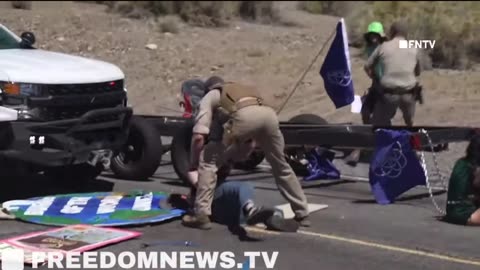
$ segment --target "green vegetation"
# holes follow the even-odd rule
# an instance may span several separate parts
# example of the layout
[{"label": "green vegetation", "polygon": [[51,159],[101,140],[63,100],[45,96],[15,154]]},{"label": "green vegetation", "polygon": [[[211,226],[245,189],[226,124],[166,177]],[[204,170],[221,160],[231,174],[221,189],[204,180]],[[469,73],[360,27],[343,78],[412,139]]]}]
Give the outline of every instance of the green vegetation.
[{"label": "green vegetation", "polygon": [[219,27],[226,26],[231,19],[235,17],[239,17],[245,20],[254,21],[264,23],[277,23],[281,21],[276,11],[273,6],[273,1],[97,1],[97,3],[106,4],[111,11],[120,13],[128,17],[137,18],[148,16],[178,15],[184,21],[191,25],[206,27]]},{"label": "green vegetation", "polygon": [[435,49],[427,52],[431,59],[433,67],[461,69],[467,68],[472,64],[480,61],[480,14],[480,5],[473,1],[456,2],[452,1],[429,2],[423,1],[390,1],[386,2],[376,1],[360,1],[356,2],[348,1],[309,1],[299,3],[299,8],[312,13],[332,15],[345,18],[350,39],[355,46],[362,44],[362,34],[372,20],[383,22],[388,35],[389,26],[396,20],[403,19],[409,23],[409,39],[436,40]]}]

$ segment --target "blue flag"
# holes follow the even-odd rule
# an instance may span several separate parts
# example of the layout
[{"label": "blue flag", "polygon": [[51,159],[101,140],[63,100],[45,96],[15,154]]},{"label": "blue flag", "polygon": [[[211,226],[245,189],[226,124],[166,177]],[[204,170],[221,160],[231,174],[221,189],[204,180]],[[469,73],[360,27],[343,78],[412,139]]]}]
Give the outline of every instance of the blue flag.
[{"label": "blue flag", "polygon": [[320,74],[324,81],[324,86],[327,93],[333,102],[337,109],[351,104],[354,100],[354,90],[352,78],[350,59],[348,44],[348,38],[344,21],[342,17],[336,28],[336,35],[320,70]]},{"label": "blue flag", "polygon": [[322,180],[331,179],[340,179],[340,172],[335,166],[332,162],[335,156],[335,153],[324,149],[316,148],[311,151],[311,152],[307,154],[309,163],[307,166],[307,168],[309,175],[304,178],[304,181]]},{"label": "blue flag", "polygon": [[426,185],[426,180],[424,171],[416,154],[411,145],[410,141],[411,133],[407,131],[401,131],[385,130],[381,129],[376,132],[376,147],[370,167],[369,176],[371,188],[375,198],[378,203],[383,205],[393,203],[398,196],[418,185]]}]

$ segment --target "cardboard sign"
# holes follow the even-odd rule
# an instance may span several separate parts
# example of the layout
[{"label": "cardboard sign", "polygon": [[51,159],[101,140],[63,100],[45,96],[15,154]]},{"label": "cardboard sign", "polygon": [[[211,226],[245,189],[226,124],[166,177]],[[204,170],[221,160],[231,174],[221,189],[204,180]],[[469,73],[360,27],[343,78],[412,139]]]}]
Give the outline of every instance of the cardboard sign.
[{"label": "cardboard sign", "polygon": [[[283,204],[275,207],[283,212],[283,217],[286,219],[290,219],[294,218],[295,215],[291,208],[290,204]],[[328,208],[328,205],[322,204],[308,204],[309,213],[311,213]]]}]

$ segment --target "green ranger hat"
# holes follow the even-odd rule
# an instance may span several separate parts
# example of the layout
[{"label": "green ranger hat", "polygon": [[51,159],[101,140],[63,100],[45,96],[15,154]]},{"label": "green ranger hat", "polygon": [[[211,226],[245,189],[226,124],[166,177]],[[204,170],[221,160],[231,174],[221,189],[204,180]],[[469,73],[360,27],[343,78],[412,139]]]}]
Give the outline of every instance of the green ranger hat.
[{"label": "green ranger hat", "polygon": [[380,22],[374,21],[376,22],[373,22],[368,25],[368,29],[366,34],[371,33],[376,33],[380,35],[381,37],[385,37],[384,29],[382,24]]}]

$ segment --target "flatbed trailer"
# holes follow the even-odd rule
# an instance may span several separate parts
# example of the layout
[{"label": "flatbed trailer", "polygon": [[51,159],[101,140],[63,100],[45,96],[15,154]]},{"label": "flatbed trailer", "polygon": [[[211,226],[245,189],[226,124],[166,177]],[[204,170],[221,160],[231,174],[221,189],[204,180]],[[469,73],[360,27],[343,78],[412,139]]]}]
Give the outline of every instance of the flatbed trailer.
[{"label": "flatbed trailer", "polygon": [[[367,125],[358,125],[349,123],[337,124],[306,124],[293,123],[286,121],[280,121],[280,128],[284,137],[287,146],[321,146],[335,148],[343,148],[350,149],[354,148],[367,149],[375,149],[375,130],[381,129],[400,130],[406,130],[412,132],[412,135],[419,139],[422,147],[428,149],[429,145],[429,141],[427,137],[418,131],[423,129],[426,130],[434,145],[444,145],[450,143],[467,141],[476,133],[480,131],[480,128],[447,126],[443,127],[439,126],[416,126],[412,127],[402,126],[394,126],[386,127]],[[177,135],[180,130],[194,126],[191,119],[177,116],[163,116],[135,115],[135,117],[143,118],[156,128],[160,136],[171,137]]]},{"label": "flatbed trailer", "polygon": [[[364,149],[372,152],[375,148],[375,130],[381,129],[406,130],[412,132],[411,142],[415,150],[432,151],[437,152],[447,150],[449,143],[469,141],[472,136],[479,131],[475,128],[447,126],[448,127],[428,126],[421,126],[409,127],[403,126],[377,127],[369,125],[358,125],[349,123],[339,124],[331,124],[316,115],[307,114],[297,116],[289,120],[280,122],[280,127],[285,139],[286,153],[301,152],[311,147],[321,147],[334,150],[349,151],[356,149]],[[161,137],[172,137],[172,143],[168,145],[163,145],[161,153],[151,153],[140,157],[137,164],[133,163],[131,167],[139,166],[145,162],[150,162],[149,171],[140,172],[137,176],[131,174],[126,176],[119,167],[127,168],[126,163],[119,159],[112,161],[112,169],[117,176],[123,178],[147,178],[153,175],[160,162],[161,156],[168,152],[172,153],[171,158],[175,171],[181,180],[185,181],[186,173],[189,167],[189,154],[193,123],[192,119],[179,116],[163,116],[135,115],[131,121],[143,122],[143,126],[152,127],[145,132],[152,133],[159,140],[155,143],[161,143]],[[239,164],[239,169],[254,169],[263,159],[263,154],[257,150],[255,157],[245,163]],[[148,146],[154,142],[138,142],[138,138],[134,143],[143,148],[144,152],[154,148]],[[298,157],[291,157],[286,159],[298,166]],[[151,157],[158,156],[158,160],[140,160],[146,156]],[[425,130],[426,134],[419,131]]]}]

